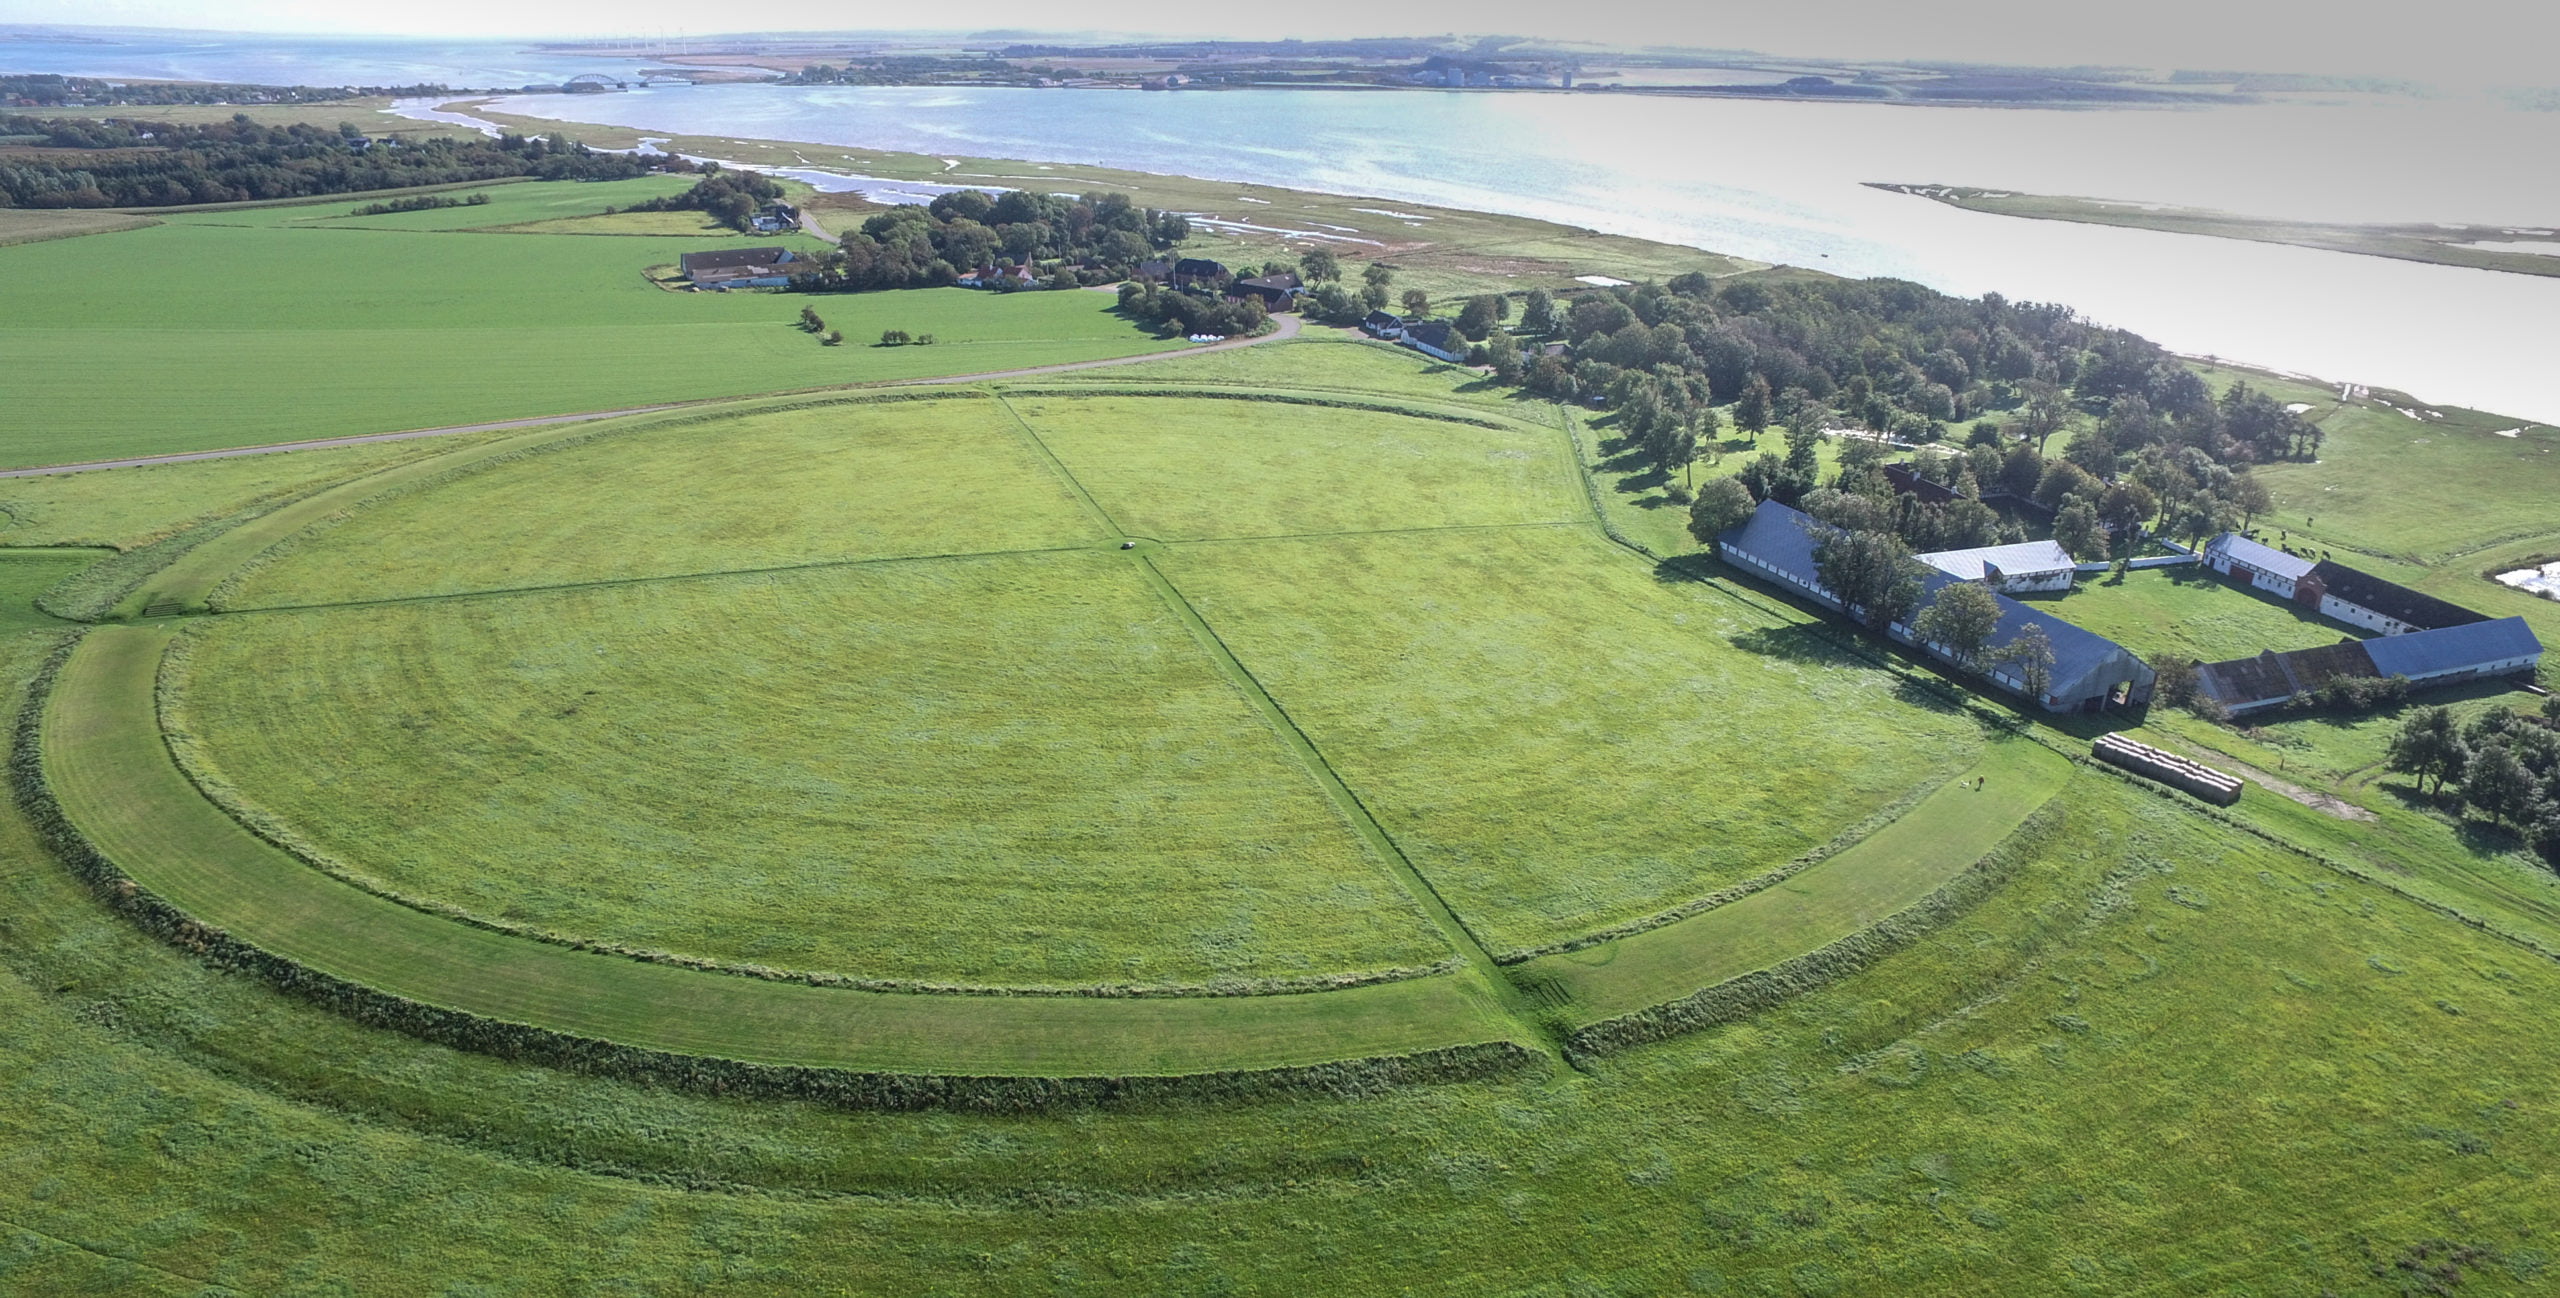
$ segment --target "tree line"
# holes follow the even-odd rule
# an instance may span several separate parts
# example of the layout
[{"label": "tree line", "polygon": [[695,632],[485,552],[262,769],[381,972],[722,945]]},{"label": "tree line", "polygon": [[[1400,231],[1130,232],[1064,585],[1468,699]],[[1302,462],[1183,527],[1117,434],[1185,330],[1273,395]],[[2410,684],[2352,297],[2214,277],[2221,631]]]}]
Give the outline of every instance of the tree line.
[{"label": "tree line", "polygon": [[124,82],[51,74],[0,74],[0,102],[53,108],[74,103],[85,106],[139,106],[332,103],[358,98],[416,98],[459,94],[443,84],[356,87],[272,86],[236,83],[163,82]]},{"label": "tree line", "polygon": [[975,189],[940,195],[928,205],[901,206],[873,215],[840,239],[839,246],[792,279],[792,288],[808,292],[844,292],[949,285],[971,269],[1051,266],[1037,278],[1043,288],[1107,284],[1128,278],[1144,261],[1189,239],[1190,223],[1179,214],[1137,206],[1126,194],[1102,193],[1073,198],[1022,191],[992,195]]},{"label": "tree line", "polygon": [[0,206],[44,208],[145,207],[269,200],[523,177],[551,180],[622,180],[656,172],[692,173],[696,166],[683,158],[602,153],[561,137],[440,138],[371,140],[350,123],[332,129],[303,124],[265,127],[240,114],[223,123],[178,125],[117,119],[97,120],[0,116],[0,133],[75,155],[28,154],[0,163]]}]

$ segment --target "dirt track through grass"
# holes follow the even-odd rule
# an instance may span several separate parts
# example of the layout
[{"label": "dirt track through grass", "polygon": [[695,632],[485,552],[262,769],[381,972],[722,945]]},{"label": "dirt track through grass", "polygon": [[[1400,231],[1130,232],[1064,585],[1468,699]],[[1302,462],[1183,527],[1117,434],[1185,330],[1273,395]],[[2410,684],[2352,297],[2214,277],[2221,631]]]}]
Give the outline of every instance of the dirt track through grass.
[{"label": "dirt track through grass", "polygon": [[1125,1076],[1278,1067],[1511,1039],[1519,1036],[1474,980],[1443,976],[1309,995],[1132,999],[907,995],[865,992],[722,975],[581,952],[490,932],[418,912],[323,876],[251,835],[199,795],[171,760],[152,717],[156,667],[169,633],[156,625],[94,630],[63,670],[44,724],[44,769],[66,813],[127,875],[184,911],[240,940],[330,975],[424,1004],[636,1047],[759,1062],[871,1071],[1010,1076]]},{"label": "dirt track through grass", "polygon": [[1529,961],[1524,971],[1560,983],[1571,996],[1570,1016],[1582,1024],[1661,1005],[1814,951],[1868,928],[1923,900],[1986,855],[2061,789],[2073,770],[2068,760],[2029,740],[1994,743],[1980,761],[1885,828],[1785,881],[1688,919],[1591,948]]}]

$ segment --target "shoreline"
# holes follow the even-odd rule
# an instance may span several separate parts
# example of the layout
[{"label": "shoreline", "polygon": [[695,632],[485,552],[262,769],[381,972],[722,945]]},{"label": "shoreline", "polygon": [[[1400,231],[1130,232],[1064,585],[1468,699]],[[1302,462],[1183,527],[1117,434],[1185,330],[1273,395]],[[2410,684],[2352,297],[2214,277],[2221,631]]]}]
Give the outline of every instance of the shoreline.
[{"label": "shoreline", "polygon": [[[859,146],[757,138],[747,139],[643,133],[638,128],[486,110],[501,95],[442,101],[440,111],[467,108],[491,128],[506,130],[570,129],[603,132],[617,139],[627,135],[634,144],[672,145],[678,140],[720,140],[734,149],[744,146],[747,155],[735,165],[765,170],[826,170],[807,161],[806,155],[825,151],[849,158],[848,148],[869,155],[875,170],[894,173],[869,177],[890,184],[910,183],[951,185],[952,180],[982,179],[1001,189],[1001,182],[1047,179],[1019,174],[987,174],[986,168],[1055,171],[1057,180],[1085,174],[1131,193],[1133,197],[1157,206],[1151,195],[1168,187],[1187,189],[1210,187],[1234,190],[1244,203],[1276,207],[1275,196],[1374,205],[1347,209],[1371,218],[1386,212],[1423,219],[1397,221],[1396,225],[1428,231],[1406,238],[1423,243],[1449,218],[1622,241],[1650,250],[1663,268],[1661,274],[1625,274],[1611,276],[1636,282],[1665,279],[1680,271],[1671,265],[1690,258],[1740,264],[1741,269],[1721,272],[1859,278],[1797,264],[1751,261],[1734,255],[1630,235],[1606,235],[1594,230],[1523,216],[1452,207],[1373,194],[1354,194],[1076,164],[981,158],[964,160],[974,170],[960,171],[953,159]],[[2352,385],[2405,391],[2394,384],[2315,375],[2276,363],[2171,347],[2181,357],[2338,387]],[[1341,238],[1344,234],[1371,235],[1366,227],[1351,231],[1336,225],[1327,235],[1303,231],[1267,232],[1261,242],[1283,256],[1304,250],[1289,246],[1293,237],[1301,244],[1317,240],[1344,249],[1361,246]],[[1182,209],[1211,227],[1207,234],[1264,233],[1272,228],[1242,223],[1223,214]],[[1370,255],[1402,265],[1406,249],[1389,229]],[[1568,274],[1561,283],[1536,284],[1560,295],[1588,291],[1592,286]],[[1481,281],[1468,291],[1518,291],[1532,285]],[[789,150],[794,161],[757,160],[758,151]],[[2424,406],[2458,409],[2484,409],[2412,396]],[[897,173],[911,165],[916,173],[912,181]]]}]

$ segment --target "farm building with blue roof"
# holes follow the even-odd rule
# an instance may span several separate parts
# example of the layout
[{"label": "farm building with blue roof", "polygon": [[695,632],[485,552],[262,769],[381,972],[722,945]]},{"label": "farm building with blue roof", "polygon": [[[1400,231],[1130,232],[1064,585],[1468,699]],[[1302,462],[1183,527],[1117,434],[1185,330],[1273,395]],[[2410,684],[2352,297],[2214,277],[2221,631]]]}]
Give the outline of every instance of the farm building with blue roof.
[{"label": "farm building with blue roof", "polygon": [[[2045,688],[2035,701],[2048,712],[2098,711],[2112,706],[2138,706],[2148,701],[2156,675],[2144,662],[2115,642],[1993,592],[2000,616],[1995,630],[1986,641],[1984,659],[1992,660],[2031,625],[2041,629],[2051,645],[2054,659]],[[1830,526],[1776,501],[1765,501],[1747,521],[1718,537],[1718,552],[1727,562],[1831,609],[1848,611],[1822,582],[1813,555]],[[1906,624],[1897,622],[1887,629],[1891,638],[1954,664],[1956,657],[1946,647],[1920,641]],[[1941,591],[1964,580],[1944,571],[1928,570],[1919,607],[1925,608]],[[1988,679],[2011,693],[2027,695],[2027,684],[2013,669],[1993,664]]]}]

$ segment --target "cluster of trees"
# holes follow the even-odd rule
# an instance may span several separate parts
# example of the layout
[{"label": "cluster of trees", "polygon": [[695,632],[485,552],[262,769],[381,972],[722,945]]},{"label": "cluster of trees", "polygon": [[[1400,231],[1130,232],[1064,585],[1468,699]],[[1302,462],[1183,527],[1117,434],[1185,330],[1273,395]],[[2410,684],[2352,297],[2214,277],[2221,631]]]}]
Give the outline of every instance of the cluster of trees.
[{"label": "cluster of trees", "polygon": [[[2264,512],[2263,496],[2245,483],[2247,465],[2316,453],[2321,430],[2268,395],[2237,382],[2217,398],[2189,367],[2139,335],[2089,324],[2063,306],[2011,303],[1997,294],[1966,300],[1896,280],[1716,280],[1693,272],[1668,281],[1579,295],[1565,309],[1533,300],[1520,325],[1524,333],[1561,332],[1572,345],[1571,362],[1545,357],[1525,365],[1520,381],[1533,390],[1565,401],[1593,398],[1633,414],[1630,442],[1657,448],[1667,462],[1714,437],[1713,409],[1728,406],[1735,427],[1753,437],[1812,408],[1819,423],[1839,422],[1919,443],[1938,442],[1959,421],[1990,421],[1990,442],[2007,434],[2045,452],[2050,438],[2085,411],[2064,458],[2101,483],[2133,469],[2152,495],[2150,513],[2181,528]],[[1696,424],[1690,437],[1655,430],[1657,422]]]},{"label": "cluster of trees", "polygon": [[354,216],[373,216],[467,206],[488,205],[490,196],[485,192],[476,192],[461,198],[440,194],[426,194],[409,196],[358,206],[349,213]]},{"label": "cluster of trees", "polygon": [[527,176],[549,180],[621,180],[655,171],[692,172],[695,165],[683,159],[600,153],[557,136],[372,141],[351,124],[331,129],[304,124],[265,127],[239,114],[228,121],[190,126],[132,121],[0,117],[0,135],[24,137],[68,154],[25,154],[0,165],[0,207],[153,207],[292,198]]},{"label": "cluster of trees", "polygon": [[2408,715],[2390,743],[2387,760],[2388,769],[2415,777],[2423,790],[2441,798],[2448,784],[2459,785],[2462,802],[2496,822],[2518,829],[2545,859],[2560,869],[2560,696],[2546,699],[2539,715],[2524,714],[2504,706],[2490,708],[2464,726],[2444,707],[2421,708]]},{"label": "cluster of trees", "polygon": [[898,207],[876,214],[842,237],[838,248],[792,279],[794,289],[817,292],[853,291],[949,285],[968,269],[1053,265],[1042,286],[1063,288],[1110,283],[1128,278],[1142,262],[1189,239],[1189,221],[1178,213],[1138,207],[1125,194],[1105,193],[1073,198],[1017,190],[994,196],[974,189],[940,195],[930,205]]},{"label": "cluster of trees", "polygon": [[[831,329],[812,307],[804,306],[800,312],[798,327],[805,332],[817,337],[824,346],[840,346],[843,340],[842,331]],[[888,341],[885,334],[882,342]]]},{"label": "cluster of trees", "polygon": [[1263,332],[1269,325],[1269,309],[1260,297],[1248,296],[1234,299],[1187,293],[1152,282],[1123,282],[1118,292],[1120,310],[1130,318],[1155,326],[1168,334],[1213,334],[1223,336],[1249,336]]},{"label": "cluster of trees", "polygon": [[883,347],[914,346],[932,346],[937,340],[933,333],[914,333],[901,329],[888,329],[881,334],[878,345]]},{"label": "cluster of trees", "polygon": [[127,83],[52,74],[0,74],[0,103],[22,103],[36,106],[179,105],[294,104],[336,102],[363,97],[409,98],[452,95],[457,92],[441,84],[353,87],[271,86],[231,83],[154,82]]},{"label": "cluster of trees", "polygon": [[683,193],[646,201],[627,209],[634,211],[701,211],[719,223],[740,232],[751,232],[751,220],[768,202],[780,199],[784,192],[779,184],[761,173],[748,170],[723,170],[715,162],[705,165],[707,176]]}]

